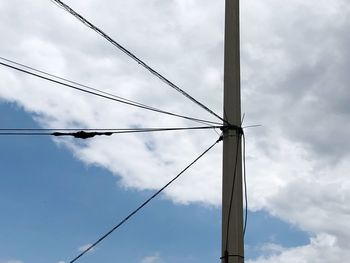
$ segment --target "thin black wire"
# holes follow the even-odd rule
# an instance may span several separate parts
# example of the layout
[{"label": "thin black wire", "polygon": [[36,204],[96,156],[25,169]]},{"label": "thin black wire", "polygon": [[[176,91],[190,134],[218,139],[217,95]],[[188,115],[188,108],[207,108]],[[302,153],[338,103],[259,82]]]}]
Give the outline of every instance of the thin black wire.
[{"label": "thin black wire", "polygon": [[0,136],[45,136],[43,135],[47,136],[54,135],[51,133],[42,133],[26,132],[2,132],[1,131]]},{"label": "thin black wire", "polygon": [[234,173],[232,187],[231,191],[230,202],[227,219],[227,228],[226,235],[225,250],[227,253],[228,249],[228,239],[230,227],[230,220],[232,208],[233,197],[234,193],[235,181],[237,173],[238,156],[239,152],[240,140],[240,135],[237,131],[237,140],[236,145],[237,143],[236,152],[236,156],[234,168]]},{"label": "thin black wire", "polygon": [[[23,135],[26,136],[30,135],[37,136],[72,136],[80,132],[85,132],[86,134],[93,133],[96,135],[104,135],[123,134],[138,133],[159,132],[174,131],[195,130],[199,130],[214,129],[222,127],[220,126],[205,126],[201,127],[188,127],[166,128],[151,128],[129,129],[24,129],[26,128],[18,129],[10,129],[8,128],[4,129],[0,129],[0,136],[7,136],[12,135],[19,136]],[[65,131],[69,131],[69,133],[62,133]]]},{"label": "thin black wire", "polygon": [[[247,188],[246,169],[246,143],[245,136],[244,132],[242,133],[243,139],[243,174],[244,186],[245,196],[244,194],[245,200],[245,213],[244,222],[243,233],[243,237],[245,237],[246,230],[247,226],[248,214],[248,195]],[[257,127],[257,125],[249,125],[251,126],[246,126],[242,127],[242,129],[249,128]],[[242,118],[241,122],[241,126],[242,126],[245,119],[245,114],[244,112]]]},{"label": "thin black wire", "polygon": [[244,133],[242,134],[243,138],[243,168],[244,170],[243,174],[244,182],[245,200],[245,215],[243,233],[243,237],[245,237],[246,230],[247,226],[248,216],[248,191],[247,186],[246,169],[246,144],[245,135]]},{"label": "thin black wire", "polygon": [[86,93],[114,101],[124,104],[140,108],[147,110],[156,112],[164,114],[189,120],[202,123],[203,124],[211,125],[215,124],[216,125],[221,123],[216,122],[208,121],[200,119],[189,117],[182,115],[160,110],[147,106],[127,101],[125,99],[121,99],[113,97],[98,93],[94,91],[87,90],[83,88],[79,88],[79,87],[56,80],[28,71],[6,63],[0,62],[0,65],[19,71],[23,73],[31,75],[35,77],[43,79],[57,84],[65,86],[69,88],[73,89]]},{"label": "thin black wire", "polygon": [[[29,66],[23,64],[0,56],[0,59],[11,63],[31,70],[60,80],[76,85],[104,94],[124,101],[129,102],[136,105],[158,112],[163,112],[160,109],[143,104],[114,94],[97,89],[65,78],[40,70],[33,67]],[[199,121],[195,121],[199,123],[205,124],[205,122]]]},{"label": "thin black wire", "polygon": [[0,128],[0,131],[83,131],[135,131],[158,131],[189,130],[210,129],[217,129],[223,127],[221,126],[198,126],[194,127],[187,127],[155,128],[108,128],[104,129],[82,128]]},{"label": "thin black wire", "polygon": [[115,226],[105,234],[102,236],[95,242],[87,248],[77,256],[68,263],[72,263],[76,261],[86,253],[92,249],[111,234],[122,225],[138,212],[145,206],[153,199],[157,196],[176,180],[187,170],[206,154],[208,152],[219,142],[223,139],[222,138],[221,136],[217,141],[208,148],[193,161],[188,165],[177,175],[171,180],[156,192],[144,202],[133,211]]},{"label": "thin black wire", "polygon": [[25,68],[29,69],[36,72],[41,73],[48,76],[53,77],[60,80],[73,84],[104,94],[109,96],[114,97],[119,99],[124,100],[131,103],[154,109],[159,110],[159,109],[143,104],[138,102],[121,97],[114,94],[97,89],[68,79],[46,72],[42,70],[37,69],[33,67],[26,65],[23,64],[0,56],[0,59]]},{"label": "thin black wire", "polygon": [[118,43],[99,28],[94,25],[66,4],[59,0],[51,0],[62,7],[68,12],[78,19],[82,23],[93,30],[104,38],[132,59],[142,66],[152,74],[184,96],[192,101],[217,118],[225,122],[225,120],[213,111],[203,104],[190,95],[168,79],[151,67],[138,57],[134,54]]}]

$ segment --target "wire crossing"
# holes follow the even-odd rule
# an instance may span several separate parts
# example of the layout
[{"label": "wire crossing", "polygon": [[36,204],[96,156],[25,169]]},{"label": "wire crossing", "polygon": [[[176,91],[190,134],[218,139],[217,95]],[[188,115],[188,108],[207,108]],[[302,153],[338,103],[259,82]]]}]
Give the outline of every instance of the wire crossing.
[{"label": "wire crossing", "polygon": [[59,0],[50,0],[71,14],[75,17],[81,22],[88,27],[96,32],[132,59],[151,73],[169,86],[174,89],[181,94],[217,118],[224,122],[226,122],[225,120],[213,111],[203,104],[190,95],[178,86],[151,67],[145,62],[124,47],[113,39],[99,28],[94,25],[81,15],[71,8],[71,7]]},{"label": "wire crossing", "polygon": [[[106,93],[96,89],[91,88],[87,89],[82,87],[77,86],[86,86],[81,84],[75,86],[72,81],[68,81],[70,84],[63,82],[64,81],[54,79],[47,75],[45,76],[38,74],[40,70],[35,70],[37,73],[8,64],[9,63],[0,62],[0,65],[35,77],[43,79],[47,81],[61,85],[66,87],[96,96],[124,104],[135,107],[141,108],[147,110],[164,114],[175,117],[182,118],[187,120],[196,121],[194,122],[210,125],[217,125],[221,123],[190,117],[186,116],[166,111],[162,110],[152,107],[136,102],[131,101],[118,96],[112,95],[113,94],[107,95]],[[58,79],[63,79],[58,77],[54,77]]]},{"label": "wire crossing", "polygon": [[137,213],[144,207],[153,199],[157,196],[162,192],[175,181],[187,170],[192,166],[208,152],[219,142],[224,138],[221,135],[220,138],[202,153],[194,160],[188,165],[178,174],[166,184],[151,196],[122,220],[115,226],[102,236],[95,242],[83,251],[77,256],[68,263],[73,263],[83,256],[85,254],[96,246],[102,241],[110,235],[117,229],[123,225],[125,223],[132,217]]}]

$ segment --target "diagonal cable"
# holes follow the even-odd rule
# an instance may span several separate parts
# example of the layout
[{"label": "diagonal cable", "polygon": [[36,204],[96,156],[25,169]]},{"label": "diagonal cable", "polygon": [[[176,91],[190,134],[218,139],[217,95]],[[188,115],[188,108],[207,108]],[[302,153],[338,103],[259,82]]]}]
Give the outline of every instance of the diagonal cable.
[{"label": "diagonal cable", "polygon": [[132,102],[129,100],[123,99],[120,97],[116,97],[115,95],[111,96],[96,91],[96,89],[90,90],[80,87],[76,87],[79,85],[68,84],[61,81],[53,79],[47,76],[43,76],[39,74],[8,64],[9,63],[0,62],[0,65],[4,66],[23,73],[31,75],[35,77],[43,79],[57,84],[65,86],[72,89],[92,95],[100,97],[114,101],[131,106],[140,108],[151,111],[160,113],[193,121],[204,124],[211,125],[215,124],[216,125],[220,123],[214,122],[186,116],[158,109],[139,103]]},{"label": "diagonal cable", "polygon": [[85,254],[96,246],[102,241],[110,235],[117,229],[123,225],[125,223],[132,217],[137,213],[144,207],[153,199],[157,196],[176,180],[187,170],[206,154],[208,152],[219,142],[222,140],[222,135],[219,139],[208,148],[194,160],[188,165],[178,174],[171,180],[151,196],[122,220],[116,225],[103,235],[96,241],[68,263],[73,263],[83,256]]},{"label": "diagonal cable", "polygon": [[151,67],[145,62],[124,47],[113,39],[99,28],[94,25],[81,15],[71,8],[71,7],[59,0],[50,0],[58,5],[78,19],[82,23],[96,32],[120,50],[147,70],[152,74],[157,77],[162,81],[193,102],[198,105],[211,114],[225,123],[225,120],[213,111],[203,104],[190,95],[178,86]]},{"label": "diagonal cable", "polygon": [[159,109],[131,100],[124,98],[120,96],[94,88],[68,79],[49,73],[21,63],[0,56],[1,61],[2,60],[21,67],[43,74],[47,76],[67,82],[85,88],[104,94],[113,97],[123,100],[128,102],[146,107],[157,110],[159,110]]}]

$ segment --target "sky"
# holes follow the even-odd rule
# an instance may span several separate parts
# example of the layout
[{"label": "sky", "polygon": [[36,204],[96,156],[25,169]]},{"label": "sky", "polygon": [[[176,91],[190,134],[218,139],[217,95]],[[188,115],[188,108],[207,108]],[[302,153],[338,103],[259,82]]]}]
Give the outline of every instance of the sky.
[{"label": "sky", "polygon": [[[307,1],[241,0],[241,48],[242,110],[245,114],[244,125],[262,125],[245,131],[247,141],[248,223],[245,243],[246,263],[310,262],[347,262],[350,255],[350,208],[349,161],[349,84],[350,55],[349,20],[350,8],[346,0],[311,0]],[[214,130],[204,130],[98,137],[84,141],[68,138],[0,136],[0,263],[66,263],[178,173],[213,143],[219,136]],[[49,0],[14,0],[0,2],[1,32],[0,56],[133,100],[174,113],[212,121],[218,120],[154,77],[100,36]],[[66,0],[69,5],[183,89],[217,113],[222,115],[223,75],[224,1],[196,0],[136,0],[128,1]],[[221,157],[222,145],[218,144],[160,196],[92,251],[80,259],[81,262],[190,263],[220,262],[221,194]],[[82,93],[1,67],[0,72],[0,128],[118,128],[141,127],[187,127],[199,125],[194,122],[130,107]]]}]

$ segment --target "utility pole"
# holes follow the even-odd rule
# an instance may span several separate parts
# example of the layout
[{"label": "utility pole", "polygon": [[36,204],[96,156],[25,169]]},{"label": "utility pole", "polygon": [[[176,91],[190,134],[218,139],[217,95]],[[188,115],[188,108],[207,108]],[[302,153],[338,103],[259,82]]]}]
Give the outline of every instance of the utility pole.
[{"label": "utility pole", "polygon": [[225,54],[224,59],[224,119],[231,125],[223,131],[223,166],[222,211],[222,263],[244,263],[243,220],[243,202],[242,179],[242,167],[241,144],[242,131],[241,126],[241,106],[240,83],[240,45],[239,0],[225,0],[225,41],[224,50]]}]

